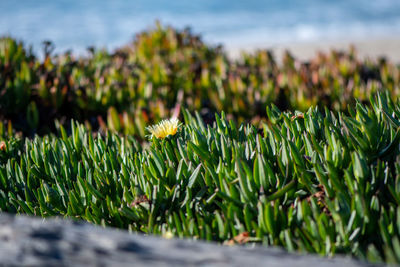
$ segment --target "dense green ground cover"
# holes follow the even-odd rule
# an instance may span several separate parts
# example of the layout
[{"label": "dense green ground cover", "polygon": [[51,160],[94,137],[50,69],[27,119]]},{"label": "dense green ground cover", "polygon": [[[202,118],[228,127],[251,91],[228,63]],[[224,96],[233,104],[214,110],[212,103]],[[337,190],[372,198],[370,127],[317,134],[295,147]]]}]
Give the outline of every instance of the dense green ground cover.
[{"label": "dense green ground cover", "polygon": [[[279,64],[268,50],[245,55],[237,60],[229,59],[223,49],[206,45],[188,30],[179,31],[158,26],[153,30],[136,35],[133,43],[112,53],[90,48],[90,56],[75,58],[70,54],[53,55],[51,44],[45,44],[45,56],[42,61],[21,43],[9,38],[0,38],[0,211],[31,214],[44,217],[61,216],[86,220],[92,223],[151,233],[239,243],[254,242],[281,246],[291,251],[314,252],[323,255],[346,254],[375,261],[400,262],[400,104],[390,99],[398,99],[400,91],[400,67],[386,60],[360,60],[354,51],[320,54],[308,62],[298,62],[288,52]],[[146,126],[177,113],[184,122],[176,135],[161,139],[146,139]]]},{"label": "dense green ground cover", "polygon": [[251,121],[255,124],[264,119],[266,105],[274,103],[282,110],[306,110],[311,106],[326,107],[333,110],[346,110],[348,105],[354,105],[356,98],[366,103],[370,95],[380,90],[388,90],[393,97],[399,97],[400,71],[399,66],[385,60],[360,60],[354,51],[320,54],[308,62],[298,62],[288,53],[282,59],[282,64],[277,64],[275,57],[268,50],[246,55],[237,60],[229,59],[223,49],[204,44],[199,37],[186,30],[178,30],[157,26],[152,30],[138,34],[132,43],[111,53],[101,50],[91,49],[89,56],[76,58],[69,54],[55,55],[49,42],[44,47],[45,59],[40,59],[21,43],[9,38],[0,39],[0,121],[6,122],[11,120],[15,128],[29,136],[48,133],[54,130],[54,118],[67,125],[72,118],[95,130],[109,128],[141,138],[145,135],[144,128],[149,124],[170,116],[177,104],[187,108],[192,112],[199,111],[206,122],[212,121],[214,112],[223,112],[238,122]]},{"label": "dense green ground cover", "polygon": [[132,137],[110,133],[94,135],[82,125],[73,124],[70,136],[59,123],[58,133],[32,139],[8,138],[0,151],[0,210],[42,216],[63,216],[86,220],[98,224],[118,227],[142,232],[221,241],[236,239],[240,242],[260,242],[267,245],[280,245],[291,251],[315,252],[322,255],[347,254],[374,261],[399,262],[400,258],[400,127],[400,104],[392,103],[387,93],[371,99],[371,108],[359,103],[348,115],[311,108],[306,112],[280,112],[274,105],[267,109],[269,124],[263,124],[263,131],[247,124],[236,126],[234,122],[218,116],[212,125],[206,125],[197,113],[193,118],[188,111],[183,112],[184,122],[176,135],[161,139],[152,138],[148,146],[142,146]]}]

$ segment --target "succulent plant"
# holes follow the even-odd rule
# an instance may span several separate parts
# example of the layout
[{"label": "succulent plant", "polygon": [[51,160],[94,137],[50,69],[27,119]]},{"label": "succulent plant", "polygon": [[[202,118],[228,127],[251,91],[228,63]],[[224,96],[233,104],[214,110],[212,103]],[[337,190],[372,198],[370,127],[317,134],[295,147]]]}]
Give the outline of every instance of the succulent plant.
[{"label": "succulent plant", "polygon": [[359,103],[346,114],[342,112],[320,111],[316,107],[304,112],[282,112],[274,106],[267,106],[268,123],[264,123],[262,132],[250,124],[242,124],[238,127],[233,120],[227,120],[225,114],[217,115],[213,124],[206,125],[197,112],[194,116],[186,110],[182,111],[184,123],[176,134],[161,139],[152,138],[146,147],[131,136],[121,136],[115,133],[95,134],[82,125],[72,122],[70,135],[59,123],[57,135],[22,139],[11,136],[5,140],[5,149],[0,149],[0,210],[16,213],[25,213],[44,217],[62,216],[86,220],[92,223],[169,236],[187,237],[235,243],[239,236],[246,236],[246,241],[281,246],[291,251],[307,251],[322,255],[347,254],[373,261],[400,262],[399,240],[400,234],[400,189],[399,185],[400,155],[400,104],[392,102],[388,92],[371,98],[369,106]]},{"label": "succulent plant", "polygon": [[[388,90],[393,98],[398,98],[400,79],[400,67],[384,59],[372,60],[360,60],[354,49],[344,52],[335,51],[325,54],[318,54],[308,62],[297,61],[288,51],[279,64],[270,51],[261,50],[251,54],[245,54],[237,60],[230,59],[221,47],[210,46],[202,42],[200,37],[192,33],[189,29],[177,30],[157,24],[155,28],[137,35],[132,43],[111,53],[91,47],[89,56],[75,58],[70,52],[60,55],[53,55],[49,43],[44,47],[46,56],[42,59],[36,57],[20,43],[8,37],[0,40],[0,120],[12,120],[16,129],[32,136],[36,133],[41,135],[54,131],[54,121],[67,122],[72,119],[92,125],[92,129],[98,129],[103,123],[120,132],[129,133],[143,139],[145,134],[143,130],[146,125],[171,116],[177,105],[187,108],[192,112],[199,111],[206,123],[212,122],[214,112],[224,111],[228,117],[239,123],[246,121],[258,125],[265,116],[265,106],[273,103],[283,110],[306,110],[312,105],[339,111],[346,111],[348,105],[355,105],[355,99],[368,104],[368,98],[377,92]],[[38,116],[30,116],[34,101]],[[116,113],[121,121],[116,125]],[[38,117],[39,123],[34,121]]]},{"label": "succulent plant", "polygon": [[[137,35],[132,43],[111,53],[91,47],[89,56],[75,58],[70,52],[54,56],[52,43],[44,43],[44,59],[38,58],[20,42],[8,37],[0,38],[0,211],[31,214],[44,217],[62,216],[86,220],[93,223],[166,236],[189,237],[231,243],[255,242],[281,246],[291,251],[308,251],[322,255],[347,254],[363,259],[396,263],[400,262],[400,174],[400,104],[392,99],[399,99],[400,67],[384,59],[360,61],[355,50],[320,53],[308,62],[297,61],[288,51],[279,63],[270,51],[261,50],[234,60],[229,58],[221,47],[207,46],[190,29],[178,30],[157,24],[154,29]],[[151,127],[145,128],[168,117],[177,118]],[[179,124],[179,115],[185,123]]]}]

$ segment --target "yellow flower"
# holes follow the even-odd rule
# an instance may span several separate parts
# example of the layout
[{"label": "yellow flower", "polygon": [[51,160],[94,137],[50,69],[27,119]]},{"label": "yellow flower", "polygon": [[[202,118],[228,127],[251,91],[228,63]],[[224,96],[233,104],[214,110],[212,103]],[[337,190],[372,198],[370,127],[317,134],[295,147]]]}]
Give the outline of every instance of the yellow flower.
[{"label": "yellow flower", "polygon": [[157,138],[164,138],[168,136],[169,135],[175,135],[180,125],[179,120],[176,118],[170,118],[172,119],[163,120],[159,123],[155,125],[147,127],[146,129],[151,133],[151,137],[155,136]]}]

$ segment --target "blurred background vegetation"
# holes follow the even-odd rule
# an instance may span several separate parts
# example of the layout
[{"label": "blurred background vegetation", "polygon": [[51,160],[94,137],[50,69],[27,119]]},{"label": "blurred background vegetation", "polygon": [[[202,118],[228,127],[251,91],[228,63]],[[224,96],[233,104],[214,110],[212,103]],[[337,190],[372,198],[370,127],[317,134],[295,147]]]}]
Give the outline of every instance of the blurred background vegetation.
[{"label": "blurred background vegetation", "polygon": [[354,104],[355,98],[366,103],[369,97],[379,91],[387,90],[394,99],[399,96],[400,66],[382,58],[371,60],[358,58],[355,49],[318,54],[309,61],[299,61],[288,52],[278,59],[269,51],[261,50],[251,54],[244,53],[239,59],[231,59],[221,46],[208,45],[189,29],[179,30],[158,24],[153,29],[137,34],[133,42],[112,52],[90,48],[87,56],[74,57],[69,51],[63,54],[53,54],[54,46],[49,42],[43,43],[43,59],[37,56],[22,42],[9,37],[0,38],[0,135],[5,136],[8,127],[25,136],[43,135],[55,130],[55,120],[64,125],[74,119],[94,130],[111,130],[144,138],[146,125],[170,116],[182,107],[199,112],[206,123],[212,121],[214,112],[226,111],[227,117],[239,122],[248,121],[256,125],[266,117],[265,107],[272,102],[282,110],[305,110],[312,105],[345,112],[348,105]]}]

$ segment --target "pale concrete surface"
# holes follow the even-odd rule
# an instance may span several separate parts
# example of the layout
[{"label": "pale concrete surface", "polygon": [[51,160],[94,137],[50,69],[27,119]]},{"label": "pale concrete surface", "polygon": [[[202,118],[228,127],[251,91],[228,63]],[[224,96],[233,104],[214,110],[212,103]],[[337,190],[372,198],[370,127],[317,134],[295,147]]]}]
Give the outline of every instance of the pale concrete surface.
[{"label": "pale concrete surface", "polygon": [[126,231],[107,228],[106,229],[94,226],[87,223],[58,219],[45,219],[23,216],[15,216],[0,212],[0,266],[137,266],[249,266],[286,267],[290,266],[307,267],[311,266],[326,267],[342,266],[355,267],[365,267],[374,265],[346,258],[336,257],[331,259],[323,258],[313,255],[300,255],[286,252],[282,249],[261,247],[262,246],[248,247],[239,246],[229,247],[214,243],[208,243],[201,241],[180,240],[176,239],[167,240],[159,237],[130,234]]}]

